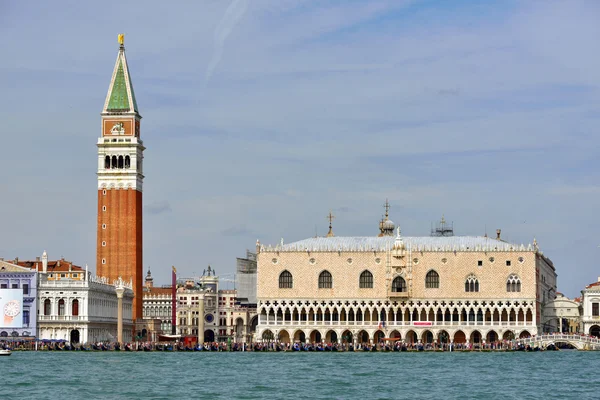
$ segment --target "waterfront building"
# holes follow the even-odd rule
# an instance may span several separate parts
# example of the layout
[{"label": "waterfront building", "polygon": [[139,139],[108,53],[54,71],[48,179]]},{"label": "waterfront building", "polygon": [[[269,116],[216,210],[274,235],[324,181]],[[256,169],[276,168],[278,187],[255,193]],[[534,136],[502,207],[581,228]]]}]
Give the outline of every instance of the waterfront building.
[{"label": "waterfront building", "polygon": [[542,323],[543,333],[561,332],[562,333],[575,333],[580,332],[581,320],[580,305],[580,299],[571,300],[559,292],[554,300],[549,301],[545,305],[544,319]]},{"label": "waterfront building", "polygon": [[119,35],[120,45],[108,92],[101,115],[101,136],[98,140],[97,189],[98,202],[96,274],[101,277],[106,277],[109,283],[121,278],[126,281],[132,281],[135,296],[133,302],[133,316],[134,320],[142,317],[142,286],[143,280],[142,257],[143,247],[142,226],[143,154],[145,148],[140,135],[141,116],[138,109],[125,53],[123,35]]},{"label": "waterfront building", "polygon": [[[192,337],[201,342],[225,342],[231,339],[237,342],[251,342],[257,322],[256,308],[238,305],[236,290],[219,290],[219,278],[210,266],[200,277],[178,279],[176,291],[176,334],[182,337]],[[151,338],[172,334],[171,318],[172,314],[172,286],[155,287],[149,270],[148,272],[143,299],[145,337]],[[161,331],[151,331],[151,320],[155,325]]]},{"label": "waterfront building", "polygon": [[[37,326],[36,322],[37,308],[36,296],[37,294],[37,273],[28,268],[22,267],[14,263],[7,262],[0,258],[0,297],[2,297],[2,292],[9,289],[22,291],[22,303],[15,308],[11,315],[5,315],[4,319],[0,320],[0,340],[4,340],[9,337],[15,340],[31,340],[35,338],[37,334]],[[13,320],[17,317],[17,321]]]},{"label": "waterfront building", "polygon": [[335,237],[331,225],[327,237],[314,237],[287,244],[283,242],[273,246],[257,243],[257,295],[259,319],[256,337],[263,340],[326,342],[378,342],[385,338],[399,338],[407,342],[430,342],[480,343],[533,335],[541,331],[545,303],[555,297],[557,276],[552,261],[543,254],[535,240],[527,245],[510,243],[502,239],[499,229],[495,238],[472,236],[454,236],[453,230],[443,220],[429,237],[404,237],[387,216],[386,202],[386,217],[380,224],[379,237]]},{"label": "waterfront building", "polygon": [[63,258],[56,261],[49,261],[45,250],[40,260],[30,261],[15,260],[21,266],[37,273],[37,321],[38,339],[63,340],[73,343],[82,343],[104,341],[116,341],[118,337],[118,312],[119,296],[121,296],[123,319],[122,338],[126,341],[131,341],[133,292],[131,282],[125,282],[120,278],[110,283],[106,277],[99,277]]},{"label": "waterfront building", "polygon": [[586,286],[586,288],[581,291],[581,317],[583,333],[600,338],[600,276],[597,281]]},{"label": "waterfront building", "polygon": [[145,340],[156,341],[159,335],[168,334],[172,334],[172,289],[171,285],[160,287],[154,286],[153,279],[150,269],[148,270],[143,291],[143,319],[142,323],[139,327],[140,332],[138,336]]}]

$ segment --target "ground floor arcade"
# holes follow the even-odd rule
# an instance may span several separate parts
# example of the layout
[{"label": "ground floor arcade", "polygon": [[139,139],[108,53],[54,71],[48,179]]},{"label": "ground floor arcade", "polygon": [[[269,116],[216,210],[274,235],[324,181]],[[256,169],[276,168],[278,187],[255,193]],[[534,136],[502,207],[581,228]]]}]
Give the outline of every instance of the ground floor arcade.
[{"label": "ground floor arcade", "polygon": [[533,326],[523,326],[515,329],[499,326],[476,328],[468,326],[460,326],[449,329],[442,329],[429,327],[423,328],[414,327],[397,329],[388,329],[378,326],[357,328],[353,327],[341,327],[336,329],[322,328],[310,328],[284,327],[277,329],[268,328],[258,329],[257,338],[262,341],[276,341],[284,343],[298,342],[305,343],[321,342],[330,343],[378,343],[385,339],[393,339],[400,340],[406,343],[491,343],[504,340],[511,340],[515,338],[524,338],[537,334],[537,328]]}]

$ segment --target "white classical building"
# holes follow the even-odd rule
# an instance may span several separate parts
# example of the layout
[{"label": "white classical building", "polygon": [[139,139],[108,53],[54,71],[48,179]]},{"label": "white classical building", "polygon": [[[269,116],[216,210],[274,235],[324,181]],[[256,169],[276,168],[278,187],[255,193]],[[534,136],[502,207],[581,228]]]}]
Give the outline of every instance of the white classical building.
[{"label": "white classical building", "polygon": [[583,327],[583,332],[592,336],[600,337],[600,278],[599,276],[598,281],[586,286],[586,288],[581,291],[582,296],[581,299],[582,315],[581,319]]},{"label": "white classical building", "polygon": [[71,343],[89,343],[103,341],[117,342],[118,334],[118,293],[122,293],[122,309],[123,323],[122,338],[124,342],[131,341],[133,328],[132,313],[133,292],[131,282],[116,281],[111,283],[105,278],[96,277],[87,271],[73,265],[69,266],[69,271],[51,272],[47,270],[47,258],[45,254],[42,260],[42,269],[38,274],[38,322],[39,340],[64,340]]},{"label": "white classical building", "polygon": [[554,332],[569,333],[575,333],[580,331],[581,320],[580,309],[580,303],[576,300],[572,300],[566,297],[562,293],[558,293],[555,299],[546,303],[544,310],[544,319],[542,322],[543,332],[546,333]]}]

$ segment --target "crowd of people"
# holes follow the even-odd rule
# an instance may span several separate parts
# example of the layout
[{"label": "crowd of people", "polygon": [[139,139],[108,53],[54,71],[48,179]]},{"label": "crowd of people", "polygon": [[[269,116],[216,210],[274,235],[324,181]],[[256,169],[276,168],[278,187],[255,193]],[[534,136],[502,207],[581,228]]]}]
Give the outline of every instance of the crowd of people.
[{"label": "crowd of people", "polygon": [[[63,340],[21,341],[0,341],[0,349],[33,350],[64,351],[207,351],[216,352],[231,351],[274,352],[289,351],[316,352],[397,351],[524,351],[551,350],[558,349],[554,345],[544,348],[532,347],[528,344],[507,340],[477,343],[443,343],[439,342],[427,343],[418,342],[406,343],[399,339],[390,339],[375,343],[324,343],[320,342],[304,343],[297,342],[291,343],[286,343],[275,341],[267,341],[248,343],[207,342],[200,345],[195,343],[187,344],[180,342],[137,342],[127,343],[101,342],[86,344],[72,344]],[[584,337],[590,337],[589,335],[574,333],[568,335],[578,335]]]}]

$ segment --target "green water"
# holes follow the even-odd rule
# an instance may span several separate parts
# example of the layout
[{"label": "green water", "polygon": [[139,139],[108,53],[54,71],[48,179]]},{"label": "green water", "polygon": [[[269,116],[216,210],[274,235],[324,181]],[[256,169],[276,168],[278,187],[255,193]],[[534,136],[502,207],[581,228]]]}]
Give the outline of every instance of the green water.
[{"label": "green water", "polygon": [[0,399],[266,399],[429,399],[433,398],[490,399],[600,399],[600,380],[598,374],[600,352],[559,351],[531,353],[307,353],[234,353],[52,352],[15,352],[11,357],[0,357]]}]

